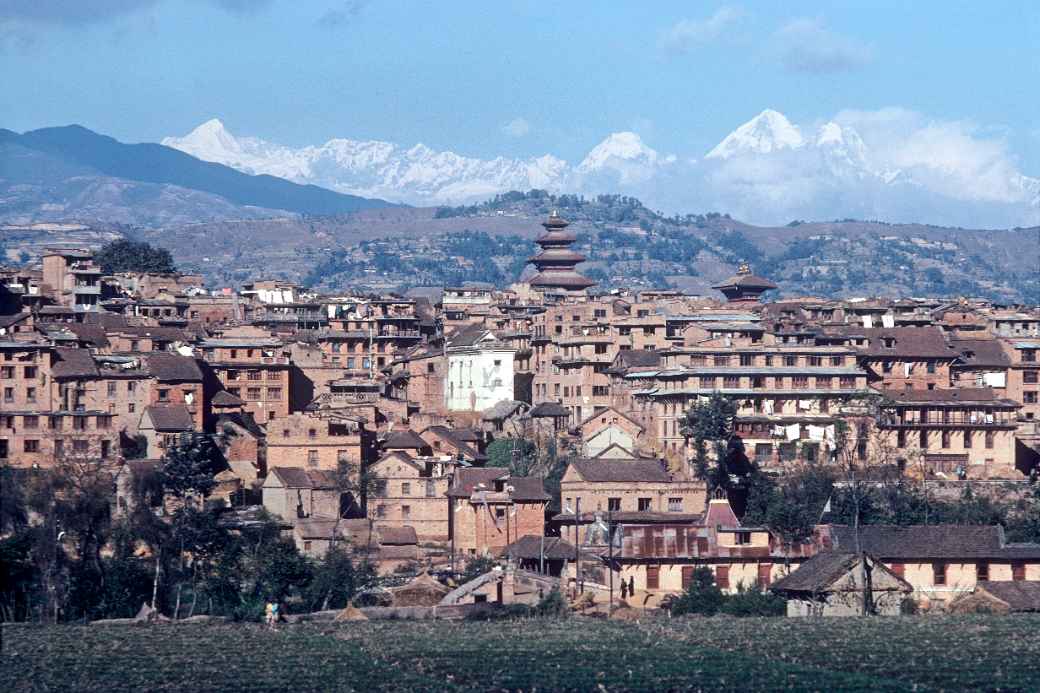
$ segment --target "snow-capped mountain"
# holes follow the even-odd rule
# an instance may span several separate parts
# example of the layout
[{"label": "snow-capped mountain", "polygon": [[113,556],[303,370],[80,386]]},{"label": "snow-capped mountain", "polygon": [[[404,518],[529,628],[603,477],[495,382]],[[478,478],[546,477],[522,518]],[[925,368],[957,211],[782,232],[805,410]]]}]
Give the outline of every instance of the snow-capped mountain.
[{"label": "snow-capped mountain", "polygon": [[805,142],[799,128],[791,123],[783,114],[767,108],[754,118],[740,126],[726,137],[715,147],[705,155],[705,159],[728,159],[749,154],[767,154],[785,149],[795,149],[803,146]]},{"label": "snow-capped mountain", "polygon": [[480,199],[511,189],[554,188],[569,170],[566,162],[550,155],[527,159],[496,158],[487,160],[461,156],[449,151],[436,151],[422,144],[404,148],[389,142],[335,138],[321,145],[294,149],[255,138],[234,136],[218,119],[211,119],[183,137],[167,137],[161,143],[205,160],[220,163],[254,174],[268,174],[362,196],[383,198],[414,204],[460,203]]},{"label": "snow-capped mountain", "polygon": [[768,108],[727,135],[700,160],[659,153],[634,132],[610,133],[575,166],[551,154],[528,158],[474,158],[417,144],[407,148],[391,142],[337,138],[319,145],[292,148],[258,138],[234,136],[218,119],[207,121],[184,137],[167,137],[162,143],[201,158],[254,174],[265,173],[346,193],[420,205],[457,204],[485,199],[499,192],[540,188],[556,192],[632,194],[660,209],[671,211],[725,211],[752,223],[785,223],[791,219],[866,218],[967,226],[1026,226],[1040,224],[1040,179],[1022,174],[1002,142],[983,138],[959,122],[934,122],[908,110],[888,109],[872,112],[844,111],[825,121],[796,125],[779,112]]}]

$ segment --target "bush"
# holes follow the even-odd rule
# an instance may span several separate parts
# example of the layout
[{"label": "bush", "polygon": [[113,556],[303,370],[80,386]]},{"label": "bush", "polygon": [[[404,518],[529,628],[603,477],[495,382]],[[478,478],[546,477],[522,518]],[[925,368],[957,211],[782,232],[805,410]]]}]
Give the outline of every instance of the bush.
[{"label": "bush", "polygon": [[786,612],[786,600],[771,593],[761,591],[753,587],[747,589],[741,583],[736,594],[725,596],[721,609],[721,613],[737,617],[769,617],[784,616]]},{"label": "bush", "polygon": [[695,614],[710,616],[719,612],[725,597],[719,588],[715,585],[714,576],[711,569],[702,566],[695,569],[693,575],[693,580],[685,593],[678,597],[667,601],[666,605],[672,615]]},{"label": "bush", "polygon": [[541,598],[535,609],[539,616],[549,616],[558,617],[568,615],[568,606],[566,601],[558,589],[554,589]]}]

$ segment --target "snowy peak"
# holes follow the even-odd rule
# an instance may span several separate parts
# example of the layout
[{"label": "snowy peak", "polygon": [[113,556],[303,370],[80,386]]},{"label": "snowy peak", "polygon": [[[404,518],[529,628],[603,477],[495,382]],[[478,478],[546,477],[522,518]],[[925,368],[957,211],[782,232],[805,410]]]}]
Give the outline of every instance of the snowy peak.
[{"label": "snowy peak", "polygon": [[612,133],[591,150],[578,167],[578,171],[582,173],[593,172],[620,162],[628,162],[652,165],[658,161],[658,152],[644,144],[637,133],[623,132]]},{"label": "snowy peak", "polygon": [[214,118],[203,123],[182,138],[168,137],[162,140],[163,145],[179,149],[204,160],[218,161],[231,152],[240,153],[241,148],[237,140],[225,127],[221,120]]},{"label": "snowy peak", "polygon": [[728,159],[735,156],[747,154],[765,154],[784,149],[795,149],[803,146],[804,140],[798,127],[794,125],[782,114],[774,110],[766,109],[754,118],[740,126],[725,138],[704,157],[708,159]]}]

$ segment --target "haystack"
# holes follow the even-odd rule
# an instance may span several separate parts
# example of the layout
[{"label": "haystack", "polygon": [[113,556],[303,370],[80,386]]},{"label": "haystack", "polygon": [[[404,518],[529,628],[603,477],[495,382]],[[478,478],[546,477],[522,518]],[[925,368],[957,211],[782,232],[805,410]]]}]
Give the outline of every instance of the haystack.
[{"label": "haystack", "polygon": [[368,617],[358,608],[352,605],[348,605],[335,616],[333,620],[337,622],[348,621],[363,621],[368,620]]}]

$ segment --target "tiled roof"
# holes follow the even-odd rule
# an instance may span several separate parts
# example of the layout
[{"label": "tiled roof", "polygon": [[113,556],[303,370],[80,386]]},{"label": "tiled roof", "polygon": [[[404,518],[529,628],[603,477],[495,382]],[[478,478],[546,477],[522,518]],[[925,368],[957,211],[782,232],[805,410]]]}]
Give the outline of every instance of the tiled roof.
[{"label": "tiled roof", "polygon": [[384,544],[399,545],[413,545],[418,543],[417,535],[413,526],[402,526],[398,527],[381,525],[377,527],[380,543]]},{"label": "tiled roof", "polygon": [[166,352],[149,352],[144,356],[149,372],[159,380],[170,381],[202,381],[203,376],[194,358]]},{"label": "tiled roof", "polygon": [[517,559],[538,560],[542,555],[547,560],[569,560],[574,558],[575,552],[575,547],[559,537],[540,537],[536,535],[525,535],[502,550],[502,556]]},{"label": "tiled roof", "polygon": [[239,406],[244,404],[243,400],[233,395],[225,390],[221,390],[214,395],[211,400],[211,406]]},{"label": "tiled roof", "polygon": [[779,580],[770,587],[771,591],[783,592],[783,591],[816,593],[823,592],[833,587],[834,583],[858,564],[858,554],[850,552],[830,551],[818,554],[803,563],[791,573]]},{"label": "tiled roof", "polygon": [[997,397],[991,388],[943,388],[945,389],[925,390],[914,389],[906,390],[881,390],[882,394],[888,399],[897,403],[957,403],[1004,404],[1010,406],[1018,406],[1012,401]]},{"label": "tiled roof", "polygon": [[566,418],[570,416],[569,412],[561,405],[555,402],[542,402],[535,405],[529,412],[529,416],[536,418]]},{"label": "tiled roof", "polygon": [[55,348],[54,352],[58,358],[52,367],[51,373],[54,378],[76,378],[97,377],[98,371],[90,350],[74,348]]},{"label": "tiled roof", "polygon": [[589,482],[620,482],[627,483],[650,482],[667,482],[671,479],[661,463],[656,460],[614,460],[592,459],[576,459],[570,464],[581,476],[585,480]]},{"label": "tiled roof", "polygon": [[[860,352],[873,357],[891,356],[896,357],[918,357],[948,359],[958,358],[959,352],[948,345],[943,331],[936,326],[917,327],[870,328],[847,326],[826,329],[824,336],[857,337],[866,337],[868,344],[864,347],[856,347]],[[890,348],[885,346],[885,339],[895,340]]]},{"label": "tiled roof", "polygon": [[163,432],[188,432],[194,430],[194,421],[191,414],[184,405],[150,405],[145,410],[145,414],[151,421],[156,431]]},{"label": "tiled roof", "polygon": [[[980,526],[958,525],[917,525],[905,526],[883,525],[869,525],[860,528],[860,543],[861,549],[883,561],[898,559],[915,560],[969,558],[991,558],[1003,556],[1005,552],[1002,529],[996,525]],[[851,526],[835,525],[831,528],[834,551],[856,551],[855,531]]]},{"label": "tiled roof", "polygon": [[1020,612],[1027,612],[1040,611],[1040,582],[1032,581],[983,581],[977,583],[976,590],[983,590],[1009,605],[1011,611]]},{"label": "tiled roof", "polygon": [[335,474],[331,471],[312,469],[306,469],[298,467],[273,467],[269,472],[274,475],[288,488],[325,488],[323,489],[334,488],[338,485]]},{"label": "tiled roof", "polygon": [[425,441],[415,432],[410,429],[399,431],[394,431],[387,437],[382,446],[384,450],[397,449],[415,449],[417,450],[429,447],[429,444]]}]

